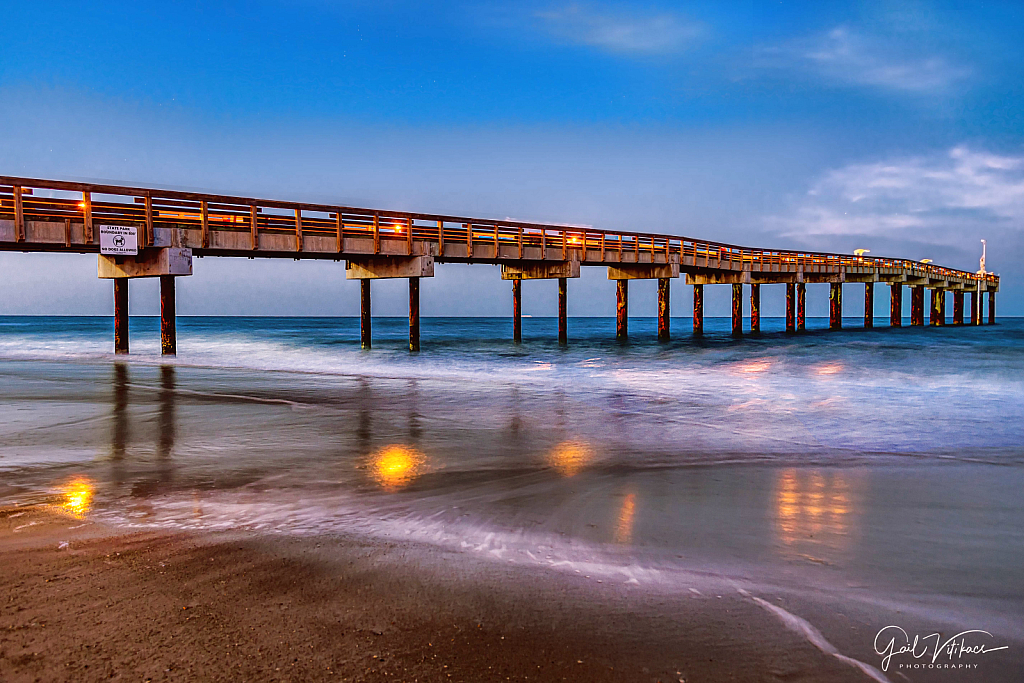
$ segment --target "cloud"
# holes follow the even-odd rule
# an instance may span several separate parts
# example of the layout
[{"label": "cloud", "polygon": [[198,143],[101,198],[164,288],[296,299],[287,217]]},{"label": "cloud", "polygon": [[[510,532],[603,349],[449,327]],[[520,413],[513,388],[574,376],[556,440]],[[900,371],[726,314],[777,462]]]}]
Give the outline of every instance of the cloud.
[{"label": "cloud", "polygon": [[805,196],[795,204],[790,213],[768,219],[769,228],[779,234],[807,244],[835,243],[845,237],[856,238],[859,246],[907,244],[946,248],[948,252],[975,253],[980,238],[997,238],[1005,247],[1020,244],[1024,225],[1024,155],[1003,155],[978,150],[962,145],[938,154],[897,158],[872,163],[854,164],[829,172],[813,184]]},{"label": "cloud", "polygon": [[780,46],[757,48],[755,66],[803,72],[837,85],[880,88],[884,90],[923,95],[942,94],[961,84],[971,73],[970,69],[953,63],[940,56],[914,54],[915,50],[904,42],[863,35],[844,27],[838,27],[824,34],[799,40]]},{"label": "cloud", "polygon": [[598,9],[587,5],[571,4],[558,9],[540,12],[536,15],[546,30],[559,39],[572,43],[594,47],[613,53],[640,55],[662,55],[680,52],[694,44],[704,33],[704,26],[698,22],[688,20],[677,14],[666,12],[641,14]]}]

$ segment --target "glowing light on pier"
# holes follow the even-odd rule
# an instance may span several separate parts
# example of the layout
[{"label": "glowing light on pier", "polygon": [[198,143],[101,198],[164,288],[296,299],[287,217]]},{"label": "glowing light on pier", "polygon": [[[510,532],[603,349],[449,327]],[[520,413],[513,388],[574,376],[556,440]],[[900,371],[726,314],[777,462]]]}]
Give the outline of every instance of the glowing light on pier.
[{"label": "glowing light on pier", "polygon": [[422,474],[426,460],[424,455],[419,451],[413,448],[398,444],[393,444],[385,447],[375,453],[371,459],[371,474],[378,485],[389,491],[401,489],[408,485]]},{"label": "glowing light on pier", "polygon": [[79,519],[84,517],[88,512],[91,506],[95,488],[93,481],[85,477],[77,477],[62,487],[59,505],[61,510]]},{"label": "glowing light on pier", "polygon": [[561,474],[567,477],[572,477],[582,470],[593,458],[594,454],[593,450],[588,444],[578,441],[566,441],[556,445],[549,454],[548,459],[549,464]]}]

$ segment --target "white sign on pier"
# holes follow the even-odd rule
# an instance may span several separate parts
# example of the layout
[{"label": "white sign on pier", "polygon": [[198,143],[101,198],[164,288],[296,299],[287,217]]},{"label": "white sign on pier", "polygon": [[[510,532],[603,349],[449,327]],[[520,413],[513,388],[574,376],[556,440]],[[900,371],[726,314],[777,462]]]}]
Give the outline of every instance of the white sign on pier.
[{"label": "white sign on pier", "polygon": [[100,237],[100,253],[107,255],[138,255],[138,228],[134,226],[106,225],[99,225]]}]

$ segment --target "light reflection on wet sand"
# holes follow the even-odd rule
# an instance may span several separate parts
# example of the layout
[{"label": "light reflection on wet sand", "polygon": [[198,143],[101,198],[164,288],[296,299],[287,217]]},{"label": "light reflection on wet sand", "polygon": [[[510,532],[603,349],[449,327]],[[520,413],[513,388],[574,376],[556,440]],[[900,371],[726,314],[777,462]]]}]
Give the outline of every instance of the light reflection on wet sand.
[{"label": "light reflection on wet sand", "polygon": [[862,484],[848,471],[832,469],[808,469],[787,468],[776,471],[775,479],[775,530],[781,554],[788,557],[797,557],[823,563],[838,562],[843,554],[851,550],[862,511]]}]

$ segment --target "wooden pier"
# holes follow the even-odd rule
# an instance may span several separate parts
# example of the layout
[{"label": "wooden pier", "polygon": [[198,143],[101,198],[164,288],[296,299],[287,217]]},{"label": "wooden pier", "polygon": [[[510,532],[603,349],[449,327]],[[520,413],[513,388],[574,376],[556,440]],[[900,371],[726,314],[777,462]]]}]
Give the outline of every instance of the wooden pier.
[{"label": "wooden pier", "polygon": [[[925,289],[931,291],[929,324],[946,325],[946,291],[953,292],[953,325],[982,325],[987,294],[988,324],[994,324],[999,277],[988,272],[973,273],[905,259],[752,248],[672,235],[293,202],[146,188],[0,176],[0,251],[98,253],[98,277],[114,280],[115,353],[128,353],[128,280],[139,277],[161,278],[161,352],[176,354],[174,278],[192,274],[192,258],[211,256],[258,258],[327,259],[345,262],[347,278],[361,280],[361,344],[371,347],[371,280],[402,277],[409,280],[409,349],[419,351],[419,279],[433,276],[435,263],[480,263],[501,266],[501,278],[512,281],[514,341],[521,341],[521,284],[524,279],[558,280],[559,342],[568,342],[567,310],[568,280],[579,277],[581,266],[605,266],[608,278],[616,281],[616,338],[628,339],[628,283],[634,279],[658,279],[658,339],[670,339],[670,280],[685,276],[685,283],[693,286],[693,334],[702,335],[704,285],[732,285],[732,334],[742,337],[744,285],[750,297],[750,334],[760,332],[760,286],[774,283],[786,286],[786,332],[805,330],[805,283],[830,283],[829,329],[842,329],[842,284],[865,284],[865,327],[873,327],[874,283],[888,283],[891,289],[890,325],[901,326],[903,287],[911,287],[911,325],[924,325]],[[113,234],[129,239],[111,247],[100,236]],[[970,296],[969,320],[964,320],[964,296]],[[134,239],[135,253],[111,253],[111,249],[131,249]]]}]

